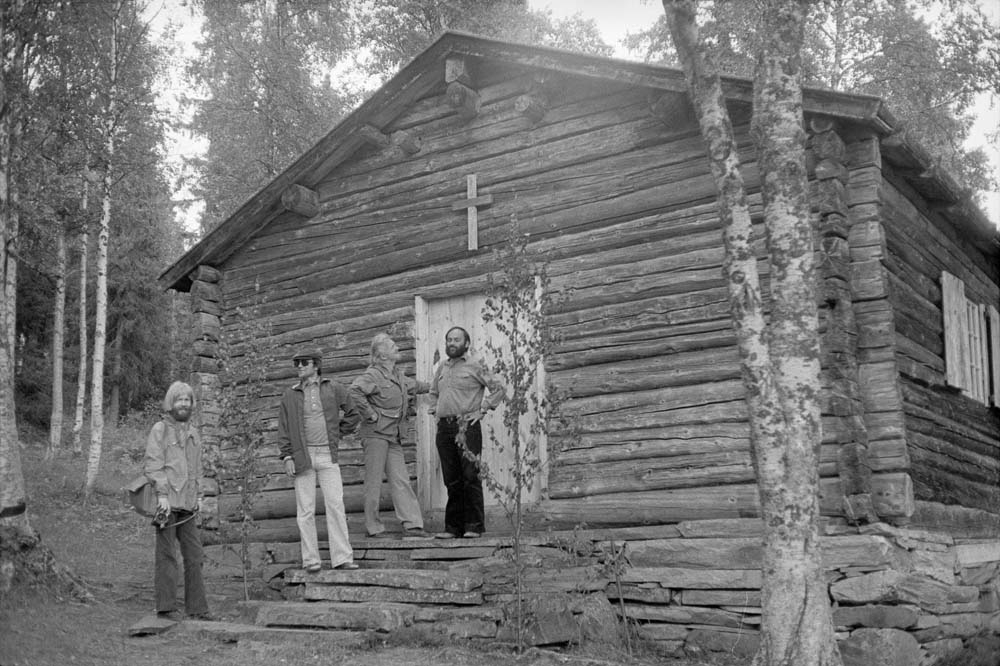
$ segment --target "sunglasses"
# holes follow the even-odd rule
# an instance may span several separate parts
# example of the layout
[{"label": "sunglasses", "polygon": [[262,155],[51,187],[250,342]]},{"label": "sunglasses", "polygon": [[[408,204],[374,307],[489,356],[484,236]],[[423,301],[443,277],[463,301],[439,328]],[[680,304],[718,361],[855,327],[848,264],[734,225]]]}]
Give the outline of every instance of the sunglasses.
[{"label": "sunglasses", "polygon": [[293,361],[293,366],[297,368],[300,367],[305,367],[310,365],[314,362],[312,359],[297,359]]}]

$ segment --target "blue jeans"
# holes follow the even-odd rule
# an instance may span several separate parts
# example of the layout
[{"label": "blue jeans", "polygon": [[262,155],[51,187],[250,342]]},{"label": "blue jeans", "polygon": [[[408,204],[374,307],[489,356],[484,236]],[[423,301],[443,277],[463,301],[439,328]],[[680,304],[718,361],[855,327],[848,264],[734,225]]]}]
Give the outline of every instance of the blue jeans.
[{"label": "blue jeans", "polygon": [[[483,488],[476,463],[466,458],[455,440],[460,428],[457,419],[445,417],[437,421],[436,446],[441,463],[443,478],[447,492],[447,500],[445,512],[445,530],[460,537],[467,531],[484,532],[485,528]],[[468,450],[477,455],[482,455],[482,431],[480,422],[467,426],[465,434],[466,440],[465,445]]]},{"label": "blue jeans", "polygon": [[183,560],[185,598],[185,610],[188,615],[197,615],[209,612],[202,574],[203,553],[199,530],[194,518],[187,520],[192,514],[186,511],[171,511],[166,528],[156,529],[154,575],[155,605],[158,612],[176,611],[176,594],[178,578],[178,561],[176,544],[180,545],[180,553]]}]

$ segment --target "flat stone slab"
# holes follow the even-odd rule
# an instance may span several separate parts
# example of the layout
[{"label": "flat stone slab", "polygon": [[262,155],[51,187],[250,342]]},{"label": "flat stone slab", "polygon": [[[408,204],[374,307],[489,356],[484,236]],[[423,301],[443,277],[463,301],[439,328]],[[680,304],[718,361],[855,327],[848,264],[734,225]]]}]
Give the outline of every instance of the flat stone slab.
[{"label": "flat stone slab", "polygon": [[451,573],[446,571],[426,570],[384,569],[326,570],[315,573],[308,573],[301,569],[285,571],[285,582],[295,584],[362,585],[415,590],[439,590],[453,592],[468,592],[481,587],[483,583],[482,576],[471,573]]},{"label": "flat stone slab", "polygon": [[249,624],[225,622],[187,621],[178,625],[176,632],[204,638],[211,638],[223,643],[236,643],[242,641],[259,641],[271,643],[282,642],[298,642],[308,636],[311,642],[319,638],[331,644],[346,647],[359,647],[367,642],[367,632],[362,631],[290,628],[276,627],[265,627]]},{"label": "flat stone slab", "polygon": [[152,613],[143,617],[133,625],[129,627],[128,632],[130,636],[137,636],[158,635],[170,630],[180,623],[177,621],[159,617],[156,613]]},{"label": "flat stone slab", "polygon": [[436,589],[407,589],[390,587],[341,585],[320,585],[311,583],[306,585],[303,598],[309,600],[323,600],[343,602],[384,602],[395,603],[479,605],[485,601],[481,592],[455,592]]},{"label": "flat stone slab", "polygon": [[256,625],[271,627],[306,627],[332,629],[367,630],[389,632],[412,624],[414,620],[414,608],[403,604],[383,603],[374,604],[362,603],[281,602],[280,602],[264,602],[258,606],[255,619]]}]

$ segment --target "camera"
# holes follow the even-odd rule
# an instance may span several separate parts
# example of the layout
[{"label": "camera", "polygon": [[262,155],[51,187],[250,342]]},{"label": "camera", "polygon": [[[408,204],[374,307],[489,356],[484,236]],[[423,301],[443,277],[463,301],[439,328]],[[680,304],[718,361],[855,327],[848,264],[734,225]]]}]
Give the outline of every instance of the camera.
[{"label": "camera", "polygon": [[153,517],[152,522],[158,529],[164,529],[167,525],[170,515],[170,511],[162,507],[158,507]]}]

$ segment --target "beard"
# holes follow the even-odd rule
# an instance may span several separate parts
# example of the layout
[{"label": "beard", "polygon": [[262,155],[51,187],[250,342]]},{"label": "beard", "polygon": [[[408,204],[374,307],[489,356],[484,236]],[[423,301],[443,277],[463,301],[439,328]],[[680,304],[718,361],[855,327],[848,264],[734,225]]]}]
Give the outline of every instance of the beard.
[{"label": "beard", "polygon": [[185,422],[189,420],[191,415],[191,409],[186,407],[181,408],[176,408],[170,411],[172,416],[176,421],[181,422]]},{"label": "beard", "polygon": [[448,357],[453,359],[460,358],[465,355],[468,346],[464,344],[460,346],[450,345],[446,345],[445,350]]}]

